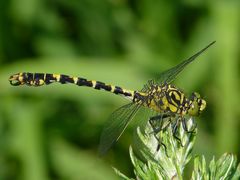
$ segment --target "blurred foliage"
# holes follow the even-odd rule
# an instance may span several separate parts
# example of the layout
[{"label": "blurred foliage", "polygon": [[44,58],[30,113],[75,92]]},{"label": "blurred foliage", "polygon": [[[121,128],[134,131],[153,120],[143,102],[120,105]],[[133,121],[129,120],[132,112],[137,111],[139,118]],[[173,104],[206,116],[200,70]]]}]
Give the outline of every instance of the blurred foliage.
[{"label": "blurred foliage", "polygon": [[81,76],[91,79],[95,79],[133,89],[141,89],[143,85],[149,78],[153,78],[162,71],[175,65],[215,39],[217,43],[181,74],[176,83],[189,94],[193,91],[199,91],[204,96],[208,103],[208,110],[198,119],[199,135],[196,141],[195,151],[206,156],[208,161],[213,154],[220,155],[227,151],[240,155],[239,130],[240,126],[239,85],[239,71],[240,67],[239,58],[239,42],[240,20],[239,1],[205,1],[193,0],[177,1],[111,0],[107,1],[93,0],[53,0],[49,1],[45,0],[0,0],[0,7],[0,149],[0,179],[107,179],[117,178],[111,168],[111,164],[129,177],[133,174],[128,155],[128,147],[131,141],[132,129],[128,129],[105,158],[100,159],[96,151],[101,130],[109,114],[116,108],[127,102],[123,99],[108,93],[72,86],[55,85],[38,88],[23,87],[15,88],[10,86],[7,80],[10,74],[23,71],[58,73]]}]

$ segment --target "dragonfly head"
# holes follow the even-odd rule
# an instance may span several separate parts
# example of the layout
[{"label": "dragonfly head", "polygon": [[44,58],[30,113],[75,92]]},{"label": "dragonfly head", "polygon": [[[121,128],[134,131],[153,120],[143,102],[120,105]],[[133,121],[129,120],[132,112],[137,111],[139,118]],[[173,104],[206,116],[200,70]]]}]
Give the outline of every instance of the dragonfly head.
[{"label": "dragonfly head", "polygon": [[26,83],[25,79],[26,81],[27,77],[26,79],[26,73],[18,73],[13,75],[12,75],[9,77],[9,81],[11,85],[16,86],[22,85]]},{"label": "dragonfly head", "polygon": [[188,110],[188,114],[192,116],[197,116],[203,112],[206,107],[206,102],[205,100],[201,98],[199,93],[194,92],[194,94],[193,92],[190,98],[190,102],[189,104],[190,106]]}]

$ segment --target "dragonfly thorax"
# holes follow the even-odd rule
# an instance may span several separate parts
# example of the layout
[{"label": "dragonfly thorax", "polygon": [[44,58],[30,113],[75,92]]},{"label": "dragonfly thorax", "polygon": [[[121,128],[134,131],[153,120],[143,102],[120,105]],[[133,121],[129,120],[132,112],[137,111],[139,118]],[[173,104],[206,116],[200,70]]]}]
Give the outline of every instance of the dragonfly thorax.
[{"label": "dragonfly thorax", "polygon": [[145,106],[155,111],[162,113],[166,113],[177,114],[182,116],[188,114],[191,116],[197,116],[205,109],[206,105],[206,101],[200,98],[200,95],[197,93],[192,93],[192,94],[189,99],[186,96],[181,90],[173,85],[169,84],[151,84],[148,91],[145,93],[138,93],[138,94],[135,98],[135,102],[142,103],[144,107]]},{"label": "dragonfly thorax", "polygon": [[184,93],[173,85],[169,84],[159,84],[161,85],[156,84],[152,84],[149,88],[149,90],[147,91],[145,96],[143,105],[149,107],[149,108],[161,113],[171,113],[184,115],[187,113],[189,102]]}]

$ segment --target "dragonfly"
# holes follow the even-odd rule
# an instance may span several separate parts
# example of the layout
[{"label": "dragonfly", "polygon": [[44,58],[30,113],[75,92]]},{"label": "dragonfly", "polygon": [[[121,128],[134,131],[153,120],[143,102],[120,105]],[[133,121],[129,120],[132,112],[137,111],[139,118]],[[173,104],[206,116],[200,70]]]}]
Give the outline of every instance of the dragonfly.
[{"label": "dragonfly", "polygon": [[[74,84],[78,86],[84,86],[96,89],[110,92],[114,94],[122,96],[131,101],[127,104],[119,108],[112,113],[104,126],[100,139],[99,152],[103,155],[117,142],[127,127],[134,117],[139,111],[141,107],[145,107],[157,113],[155,116],[149,117],[149,121],[156,133],[167,127],[160,126],[156,127],[155,122],[162,121],[167,118],[172,117],[178,117],[178,122],[182,122],[187,132],[184,116],[197,117],[206,109],[206,101],[202,98],[199,93],[194,92],[188,97],[184,92],[174,85],[172,83],[176,77],[185,67],[191,63],[201,54],[214,44],[215,40],[189,58],[183,61],[179,64],[161,73],[159,77],[156,81],[151,80],[146,84],[144,86],[142,90],[130,90],[117,86],[98,81],[85,79],[85,78],[60,74],[42,73],[37,73],[21,72],[10,76],[9,81],[12,86],[20,86],[24,85],[36,87],[47,85],[57,82],[63,84]],[[175,136],[176,128],[179,123],[175,123],[173,129]],[[171,126],[171,123],[167,124]]]}]

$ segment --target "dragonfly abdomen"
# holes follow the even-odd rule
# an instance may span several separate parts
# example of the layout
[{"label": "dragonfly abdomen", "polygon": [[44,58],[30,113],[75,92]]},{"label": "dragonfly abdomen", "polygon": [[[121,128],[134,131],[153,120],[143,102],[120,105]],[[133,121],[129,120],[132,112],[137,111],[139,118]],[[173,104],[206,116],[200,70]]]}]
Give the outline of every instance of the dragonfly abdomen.
[{"label": "dragonfly abdomen", "polygon": [[12,85],[16,86],[23,85],[34,86],[36,87],[44,85],[49,85],[49,84],[57,82],[63,84],[67,84],[69,83],[81,86],[91,87],[98,90],[103,90],[111,92],[118,95],[122,95],[128,98],[129,99],[133,99],[135,92],[135,91],[125,89],[118,86],[111,85],[98,81],[92,80],[88,80],[84,78],[71,76],[60,74],[39,73],[28,73],[22,72],[24,73],[18,73],[11,76],[10,76],[9,80]]}]

